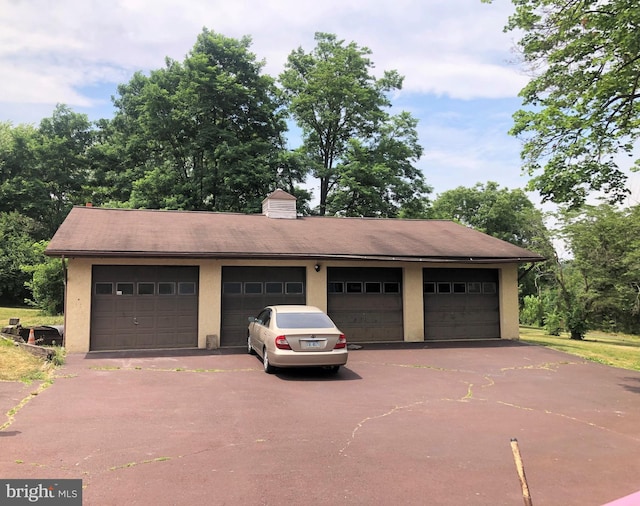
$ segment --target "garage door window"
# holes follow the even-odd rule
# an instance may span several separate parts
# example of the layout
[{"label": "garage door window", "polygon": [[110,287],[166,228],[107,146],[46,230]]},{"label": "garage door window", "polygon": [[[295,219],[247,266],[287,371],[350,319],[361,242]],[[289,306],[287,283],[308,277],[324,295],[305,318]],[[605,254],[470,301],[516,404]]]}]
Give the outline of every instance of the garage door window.
[{"label": "garage door window", "polygon": [[496,284],[492,282],[484,282],[483,285],[483,293],[486,294],[495,294],[496,292]]},{"label": "garage door window", "polygon": [[283,292],[283,283],[277,282],[266,282],[265,285],[265,293],[270,294],[282,294]]},{"label": "garage door window", "polygon": [[174,295],[175,293],[175,283],[169,282],[159,282],[158,285],[158,294],[161,295]]},{"label": "garage door window", "polygon": [[328,285],[328,292],[331,293],[344,293],[344,283],[340,282],[329,282]]},{"label": "garage door window", "polygon": [[116,284],[116,295],[133,295],[134,293],[134,284],[132,283],[121,282]]},{"label": "garage door window", "polygon": [[379,282],[365,282],[365,293],[381,293],[382,291],[382,284]]},{"label": "garage door window", "polygon": [[400,293],[400,283],[396,282],[385,282],[384,285],[384,293],[391,293],[395,294]]},{"label": "garage door window", "polygon": [[154,295],[155,293],[155,284],[153,283],[145,282],[142,282],[138,283],[138,295]]},{"label": "garage door window", "polygon": [[301,294],[304,292],[303,289],[303,283],[297,282],[287,282],[286,285],[286,293],[289,294]]},{"label": "garage door window", "polygon": [[349,293],[362,293],[362,283],[360,282],[347,282],[346,285],[346,292]]},{"label": "garage door window", "polygon": [[465,294],[466,292],[466,283],[464,282],[454,282],[453,285],[453,293],[458,294]]},{"label": "garage door window", "polygon": [[[496,283],[492,282],[423,282],[423,292],[426,294],[433,294],[437,293],[442,294],[469,294],[473,295],[484,294],[492,295],[496,294],[497,288]],[[385,292],[387,291],[385,283]]]},{"label": "garage door window", "polygon": [[180,283],[179,284],[179,295],[195,295],[196,291],[196,284],[191,282],[182,282]]},{"label": "garage door window", "polygon": [[471,294],[481,294],[481,283],[479,282],[469,282],[468,285],[468,293]]},{"label": "garage door window", "polygon": [[240,294],[242,291],[242,284],[239,282],[225,282],[223,285],[223,293],[226,294]]},{"label": "garage door window", "polygon": [[451,283],[447,282],[439,282],[438,281],[437,286],[438,293],[445,294],[451,293]]},{"label": "garage door window", "polygon": [[245,282],[244,285],[244,293],[247,294],[262,294],[262,283],[258,282]]},{"label": "garage door window", "polygon": [[113,291],[113,284],[111,283],[96,283],[95,286],[95,294],[98,295],[112,295]]}]

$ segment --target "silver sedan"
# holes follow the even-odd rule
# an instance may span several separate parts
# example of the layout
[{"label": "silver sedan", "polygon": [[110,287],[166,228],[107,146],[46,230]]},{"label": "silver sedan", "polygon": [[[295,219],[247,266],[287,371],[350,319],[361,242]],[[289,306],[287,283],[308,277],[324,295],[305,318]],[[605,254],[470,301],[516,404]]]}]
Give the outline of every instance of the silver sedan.
[{"label": "silver sedan", "polygon": [[265,372],[272,374],[277,367],[329,367],[334,373],[347,362],[348,353],[346,337],[326,314],[316,307],[303,305],[278,305],[265,307],[257,316],[249,318],[247,345],[249,354],[257,353],[262,359]]}]

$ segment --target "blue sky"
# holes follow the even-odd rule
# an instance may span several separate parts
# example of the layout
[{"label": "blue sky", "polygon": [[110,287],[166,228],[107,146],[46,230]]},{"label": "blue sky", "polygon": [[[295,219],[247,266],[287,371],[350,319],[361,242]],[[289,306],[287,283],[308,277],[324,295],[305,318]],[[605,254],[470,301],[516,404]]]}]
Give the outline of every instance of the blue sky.
[{"label": "blue sky", "polygon": [[[247,0],[243,2],[215,0],[0,0],[0,120],[14,123],[36,123],[52,114],[56,103],[63,103],[93,119],[112,116],[111,96],[119,83],[127,82],[135,71],[162,68],[166,56],[181,61],[192,47],[203,26],[230,37],[252,36],[252,52],[266,61],[265,72],[275,77],[281,72],[288,53],[300,46],[309,52],[314,46],[313,36],[316,31],[335,33],[339,38],[371,48],[376,73],[396,68],[405,78],[403,90],[392,96],[394,109],[410,111],[419,121],[418,130],[424,154],[418,165],[436,194],[456,187],[496,181],[505,188],[524,188],[528,178],[520,173],[519,141],[508,135],[512,113],[521,106],[517,94],[528,79],[514,49],[517,35],[502,30],[513,8],[509,0],[496,0],[490,5],[473,0]],[[632,179],[630,186],[638,201],[640,185]]]}]

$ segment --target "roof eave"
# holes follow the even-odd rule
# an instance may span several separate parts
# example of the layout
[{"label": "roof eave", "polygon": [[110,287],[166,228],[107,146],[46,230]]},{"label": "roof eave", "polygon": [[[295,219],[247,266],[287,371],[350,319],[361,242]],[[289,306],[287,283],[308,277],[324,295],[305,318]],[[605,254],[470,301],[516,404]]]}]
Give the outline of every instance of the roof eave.
[{"label": "roof eave", "polygon": [[420,256],[397,256],[354,254],[321,254],[287,253],[208,252],[144,251],[105,251],[83,250],[52,250],[45,250],[46,256],[59,257],[85,257],[96,258],[100,257],[117,258],[193,258],[242,259],[275,259],[318,260],[322,259],[345,260],[403,262],[432,263],[457,263],[478,264],[501,263],[522,263],[539,262],[547,260],[543,257],[442,257]]}]

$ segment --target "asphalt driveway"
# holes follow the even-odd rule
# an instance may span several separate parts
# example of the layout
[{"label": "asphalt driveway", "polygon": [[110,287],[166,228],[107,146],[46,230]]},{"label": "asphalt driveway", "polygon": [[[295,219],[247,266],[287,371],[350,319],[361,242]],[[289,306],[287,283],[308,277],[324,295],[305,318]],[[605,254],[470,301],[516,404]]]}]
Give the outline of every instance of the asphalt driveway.
[{"label": "asphalt driveway", "polygon": [[82,478],[84,505],[335,505],[339,504],[472,505],[522,505],[523,499],[510,444],[511,437],[518,440],[534,505],[600,505],[640,489],[640,373],[608,367],[540,347],[498,342],[490,343],[369,348],[351,351],[348,365],[335,376],[319,371],[299,371],[265,375],[258,358],[240,353],[203,352],[158,356],[150,354],[110,354],[70,355],[52,386],[30,396],[36,385],[10,392],[7,384],[0,385],[0,426],[7,421],[6,411],[28,399],[0,434],[0,478]]}]

